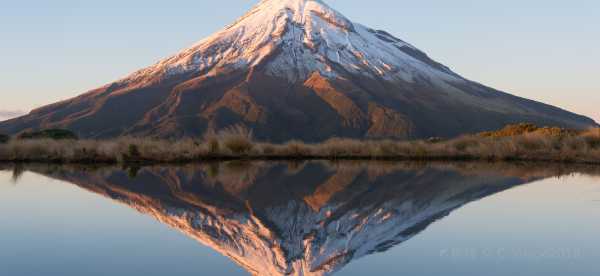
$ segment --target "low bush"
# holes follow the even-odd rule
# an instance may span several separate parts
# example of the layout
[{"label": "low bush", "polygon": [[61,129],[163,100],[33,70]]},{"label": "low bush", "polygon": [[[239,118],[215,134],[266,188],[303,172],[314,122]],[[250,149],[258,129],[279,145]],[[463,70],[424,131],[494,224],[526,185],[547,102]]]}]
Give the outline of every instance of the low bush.
[{"label": "low bush", "polygon": [[301,141],[290,141],[284,145],[278,153],[278,155],[282,156],[295,157],[300,157],[311,156],[312,154],[312,150],[311,152],[310,146]]},{"label": "low bush", "polygon": [[64,140],[77,140],[78,136],[74,133],[68,130],[62,129],[47,129],[45,130],[24,132],[18,135],[18,139],[43,139]]},{"label": "low bush", "polygon": [[130,144],[128,148],[128,156],[132,158],[139,158],[140,156],[140,152],[138,146],[134,144]]},{"label": "low bush", "polygon": [[583,137],[590,148],[596,149],[600,148],[600,128],[595,128],[597,129],[592,129],[588,131],[583,133],[582,136]]},{"label": "low bush", "polygon": [[252,130],[250,130],[244,126],[240,125],[236,125],[225,129],[221,131],[217,134],[217,139],[221,141],[226,148],[234,154],[239,155],[247,154],[254,148],[253,135]]},{"label": "low bush", "polygon": [[0,144],[2,144],[6,143],[10,140],[10,136],[6,135],[0,134]]},{"label": "low bush", "polygon": [[480,142],[481,139],[473,136],[464,136],[458,138],[451,141],[452,146],[453,145],[454,149],[460,152],[464,152],[471,148],[473,148],[479,146]]},{"label": "low bush", "polygon": [[517,136],[536,131],[540,128],[534,124],[526,123],[521,123],[517,124],[508,125],[503,128],[499,130],[480,133],[479,136],[484,137],[496,137],[494,138],[506,137]]}]

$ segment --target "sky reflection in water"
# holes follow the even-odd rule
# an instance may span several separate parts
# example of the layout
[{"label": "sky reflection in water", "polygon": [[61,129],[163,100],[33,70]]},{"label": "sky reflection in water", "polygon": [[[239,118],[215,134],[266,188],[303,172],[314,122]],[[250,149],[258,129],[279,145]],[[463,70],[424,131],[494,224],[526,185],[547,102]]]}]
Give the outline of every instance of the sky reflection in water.
[{"label": "sky reflection in water", "polygon": [[597,168],[530,165],[371,163],[276,163],[257,162],[196,165],[181,167],[154,167],[127,169],[43,166],[39,165],[15,168],[7,165],[0,173],[0,274],[5,275],[247,275],[252,272],[273,275],[301,273],[308,275],[364,275],[368,273],[383,275],[562,275],[566,274],[597,275],[600,271],[596,261],[600,255],[600,180]]}]

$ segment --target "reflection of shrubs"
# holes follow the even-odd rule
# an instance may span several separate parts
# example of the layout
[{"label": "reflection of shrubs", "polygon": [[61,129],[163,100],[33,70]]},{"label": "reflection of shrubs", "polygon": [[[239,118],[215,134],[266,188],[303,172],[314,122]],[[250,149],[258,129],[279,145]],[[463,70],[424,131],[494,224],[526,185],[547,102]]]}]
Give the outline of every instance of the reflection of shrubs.
[{"label": "reflection of shrubs", "polygon": [[139,172],[141,168],[142,167],[137,166],[133,166],[129,168],[128,173],[128,177],[132,179],[138,178],[137,177]]},{"label": "reflection of shrubs", "polygon": [[217,162],[213,162],[209,164],[207,171],[207,175],[212,178],[215,178],[219,176],[220,170],[220,164],[222,163]]},{"label": "reflection of shrubs", "polygon": [[20,139],[43,139],[64,140],[77,140],[78,136],[74,133],[68,130],[62,129],[46,129],[48,130],[34,131],[26,132],[22,133],[17,137]]},{"label": "reflection of shrubs", "polygon": [[10,139],[10,137],[6,135],[0,134],[0,144],[2,144],[7,143]]}]

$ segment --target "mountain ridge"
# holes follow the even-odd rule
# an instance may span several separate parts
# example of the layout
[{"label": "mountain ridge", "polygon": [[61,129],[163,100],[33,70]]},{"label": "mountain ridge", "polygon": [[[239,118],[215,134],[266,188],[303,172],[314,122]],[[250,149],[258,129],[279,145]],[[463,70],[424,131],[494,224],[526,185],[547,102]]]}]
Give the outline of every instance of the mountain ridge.
[{"label": "mountain ridge", "polygon": [[448,137],[500,128],[511,123],[524,122],[573,128],[584,128],[597,125],[593,120],[558,108],[511,95],[468,80],[427,56],[424,52],[384,31],[372,29],[353,22],[320,0],[264,0],[229,26],[177,54],[110,84],[69,100],[36,109],[26,116],[0,123],[0,131],[14,133],[32,129],[52,127],[68,128],[87,138],[106,138],[124,135],[161,137],[165,138],[198,137],[209,131],[215,131],[239,124],[252,128],[258,139],[279,142],[290,140],[321,141],[332,137],[409,139],[437,136]]}]

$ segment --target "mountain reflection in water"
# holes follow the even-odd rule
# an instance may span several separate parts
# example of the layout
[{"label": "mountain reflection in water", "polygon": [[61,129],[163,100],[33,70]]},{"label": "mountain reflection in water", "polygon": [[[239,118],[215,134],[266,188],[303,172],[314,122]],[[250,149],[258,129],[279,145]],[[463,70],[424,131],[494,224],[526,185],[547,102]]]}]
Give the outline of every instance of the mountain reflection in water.
[{"label": "mountain reflection in water", "polygon": [[331,275],[353,260],[367,255],[385,251],[415,236],[435,221],[444,217],[465,204],[532,181],[589,169],[585,167],[574,168],[550,165],[461,163],[457,164],[371,163],[337,163],[317,162],[295,163],[273,162],[232,162],[182,166],[162,166],[124,169],[103,167],[99,168],[68,166],[32,165],[14,167],[15,177],[25,169],[68,182],[127,205],[142,213],[152,216],[228,257],[251,273],[257,275]]}]

